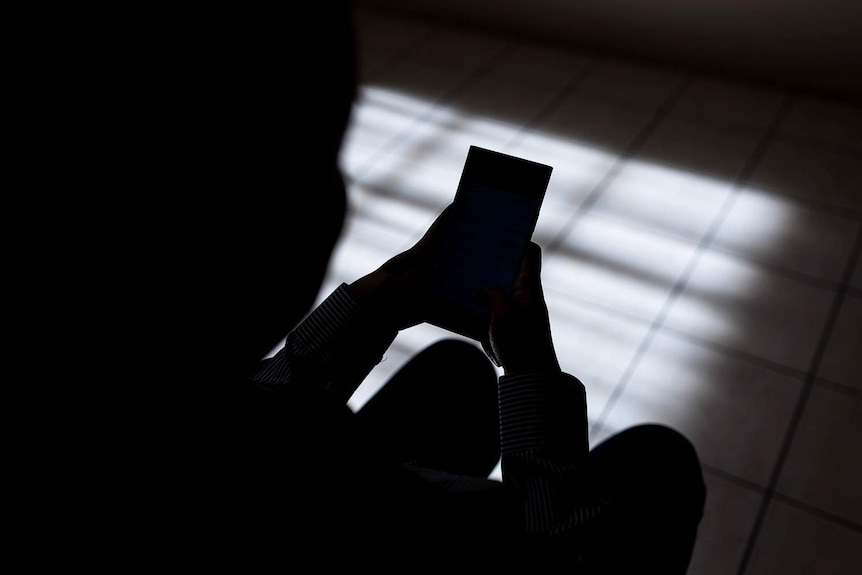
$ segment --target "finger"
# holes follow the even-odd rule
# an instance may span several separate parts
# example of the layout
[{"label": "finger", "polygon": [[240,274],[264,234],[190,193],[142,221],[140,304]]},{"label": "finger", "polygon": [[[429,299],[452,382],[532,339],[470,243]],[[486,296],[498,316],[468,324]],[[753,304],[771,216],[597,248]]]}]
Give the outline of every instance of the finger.
[{"label": "finger", "polygon": [[483,289],[482,294],[490,309],[492,316],[501,317],[508,315],[511,307],[508,294],[499,286],[495,285],[489,285]]},{"label": "finger", "polygon": [[440,229],[444,226],[449,214],[451,210],[451,204],[445,207],[435,219],[420,239],[415,243],[411,249],[413,251],[420,251],[427,248],[432,242],[433,238],[440,236]]},{"label": "finger", "polygon": [[494,351],[493,346],[487,337],[481,340],[481,345],[484,351],[491,361],[498,367],[502,366]]},{"label": "finger", "polygon": [[513,290],[515,294],[526,294],[531,290],[540,289],[540,281],[542,258],[542,248],[536,243],[531,241],[525,250],[524,258],[523,256],[518,274],[514,283]]}]

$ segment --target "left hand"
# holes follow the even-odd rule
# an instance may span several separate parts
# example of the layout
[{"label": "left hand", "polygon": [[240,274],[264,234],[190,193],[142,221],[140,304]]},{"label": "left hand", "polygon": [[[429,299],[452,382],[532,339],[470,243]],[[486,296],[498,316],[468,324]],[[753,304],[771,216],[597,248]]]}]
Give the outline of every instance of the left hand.
[{"label": "left hand", "polygon": [[449,210],[448,206],[438,216],[420,240],[407,250],[391,258],[374,271],[349,284],[351,291],[360,304],[373,312],[390,327],[399,331],[423,322],[427,319],[428,304],[425,288],[431,269],[431,257],[435,250],[435,243],[439,241],[442,224]]}]

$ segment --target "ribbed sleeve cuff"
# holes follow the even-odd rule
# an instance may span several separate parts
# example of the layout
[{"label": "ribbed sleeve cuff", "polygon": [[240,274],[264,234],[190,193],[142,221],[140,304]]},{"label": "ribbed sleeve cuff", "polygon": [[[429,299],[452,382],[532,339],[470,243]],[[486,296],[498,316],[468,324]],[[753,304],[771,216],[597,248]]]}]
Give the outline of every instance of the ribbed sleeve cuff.
[{"label": "ribbed sleeve cuff", "polygon": [[544,374],[532,374],[501,377],[499,383],[499,400],[502,453],[512,453],[528,450],[553,449],[564,449],[581,446],[586,439],[586,401],[584,387],[578,379],[568,374],[560,373],[549,376]]}]

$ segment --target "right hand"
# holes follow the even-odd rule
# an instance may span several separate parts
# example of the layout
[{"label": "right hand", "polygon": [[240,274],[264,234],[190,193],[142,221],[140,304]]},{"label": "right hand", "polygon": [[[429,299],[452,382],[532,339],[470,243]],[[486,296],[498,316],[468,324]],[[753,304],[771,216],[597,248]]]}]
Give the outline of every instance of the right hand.
[{"label": "right hand", "polygon": [[560,369],[553,344],[547,307],[544,299],[540,276],[542,251],[540,246],[534,242],[530,242],[513,286],[512,293],[508,293],[499,286],[487,286],[481,294],[491,309],[491,319],[487,339],[481,343],[486,352],[508,375],[530,373],[557,373]]}]

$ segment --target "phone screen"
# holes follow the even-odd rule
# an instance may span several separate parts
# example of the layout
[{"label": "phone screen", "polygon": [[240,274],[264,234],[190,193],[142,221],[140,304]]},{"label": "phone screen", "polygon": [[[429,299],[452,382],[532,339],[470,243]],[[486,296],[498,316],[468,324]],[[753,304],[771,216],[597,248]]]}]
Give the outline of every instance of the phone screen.
[{"label": "phone screen", "polygon": [[431,323],[477,340],[487,334],[488,309],[476,301],[475,294],[491,282],[510,290],[517,275],[524,252],[532,236],[552,170],[550,166],[471,145],[450,211],[443,227],[443,238],[437,251],[428,288],[436,307]]}]

